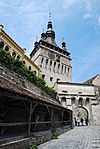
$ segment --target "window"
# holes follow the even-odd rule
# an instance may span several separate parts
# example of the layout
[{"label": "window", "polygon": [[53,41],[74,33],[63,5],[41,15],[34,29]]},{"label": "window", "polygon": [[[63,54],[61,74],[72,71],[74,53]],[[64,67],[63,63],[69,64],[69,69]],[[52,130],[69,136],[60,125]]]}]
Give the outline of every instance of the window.
[{"label": "window", "polygon": [[66,72],[66,65],[65,67],[65,74]]},{"label": "window", "polygon": [[46,59],[46,65],[48,65],[48,59]]},{"label": "window", "polygon": [[79,98],[79,105],[83,105],[83,99],[81,98]]},{"label": "window", "polygon": [[67,77],[69,74],[69,68],[68,66],[68,70]]},{"label": "window", "polygon": [[44,58],[42,58],[41,61],[42,64],[44,59]]},{"label": "window", "polygon": [[62,97],[61,100],[61,102],[66,102],[66,97]]},{"label": "window", "polygon": [[78,92],[78,94],[82,94],[82,92]]},{"label": "window", "polygon": [[17,59],[20,59],[20,56],[18,54]]},{"label": "window", "polygon": [[57,78],[57,82],[61,79]]},{"label": "window", "polygon": [[71,99],[71,103],[72,105],[75,104],[75,97],[72,97]]},{"label": "window", "polygon": [[50,81],[54,80],[53,79],[53,77],[50,77]]},{"label": "window", "polygon": [[59,74],[60,68],[60,64],[58,64],[58,68],[57,71]]},{"label": "window", "polygon": [[45,77],[45,75],[43,73],[42,76],[43,80]]},{"label": "window", "polygon": [[54,62],[54,69],[56,65],[56,62]]},{"label": "window", "polygon": [[59,62],[60,62],[60,56],[58,55],[56,55],[56,61]]},{"label": "window", "polygon": [[12,54],[13,57],[16,57],[16,53],[14,51]]},{"label": "window", "polygon": [[7,45],[5,48],[6,51],[9,51],[9,47]]},{"label": "window", "polygon": [[52,61],[50,61],[50,66],[52,66]]},{"label": "window", "polygon": [[24,60],[23,62],[25,64],[26,64]]},{"label": "window", "polygon": [[62,66],[61,73],[63,73],[63,64]]},{"label": "window", "polygon": [[29,66],[29,70],[31,70],[31,66]]},{"label": "window", "polygon": [[3,48],[4,46],[4,42],[2,40],[0,43],[0,48]]},{"label": "window", "polygon": [[90,104],[89,103],[89,98],[86,98],[85,106],[86,105]]}]

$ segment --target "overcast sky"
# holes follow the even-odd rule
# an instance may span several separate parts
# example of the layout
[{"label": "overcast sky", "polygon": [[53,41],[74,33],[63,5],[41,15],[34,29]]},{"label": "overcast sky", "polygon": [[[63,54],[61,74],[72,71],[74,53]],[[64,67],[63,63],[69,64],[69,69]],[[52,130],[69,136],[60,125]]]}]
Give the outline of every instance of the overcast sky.
[{"label": "overcast sky", "polygon": [[67,45],[67,50],[71,53],[73,72],[72,74],[73,82],[83,82],[99,73],[100,75],[100,0],[0,0],[0,24],[4,25],[4,29],[7,34],[12,38],[14,39],[16,43],[20,45],[22,48],[26,48],[27,49],[26,53],[28,57],[32,50],[37,37],[39,41],[40,37],[40,36],[43,30],[46,31],[47,25],[47,23],[49,19],[49,13],[50,11],[52,15],[51,20],[53,24],[53,30],[55,31],[56,35],[56,41],[61,48],[62,38],[63,38]]}]

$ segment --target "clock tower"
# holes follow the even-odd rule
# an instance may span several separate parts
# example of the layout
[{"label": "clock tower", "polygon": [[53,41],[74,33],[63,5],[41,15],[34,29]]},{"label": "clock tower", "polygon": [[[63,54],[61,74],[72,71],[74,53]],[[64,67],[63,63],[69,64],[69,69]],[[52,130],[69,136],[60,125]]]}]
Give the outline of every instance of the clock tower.
[{"label": "clock tower", "polygon": [[53,88],[57,81],[64,82],[71,82],[72,80],[72,70],[70,54],[67,50],[65,42],[62,42],[62,47],[60,48],[57,44],[55,40],[55,32],[53,30],[52,23],[50,20],[47,25],[47,31],[42,33],[41,35],[41,39],[40,40],[35,42],[34,44],[34,48],[30,55],[31,60],[37,64],[41,69],[41,77],[46,81],[48,86]]}]

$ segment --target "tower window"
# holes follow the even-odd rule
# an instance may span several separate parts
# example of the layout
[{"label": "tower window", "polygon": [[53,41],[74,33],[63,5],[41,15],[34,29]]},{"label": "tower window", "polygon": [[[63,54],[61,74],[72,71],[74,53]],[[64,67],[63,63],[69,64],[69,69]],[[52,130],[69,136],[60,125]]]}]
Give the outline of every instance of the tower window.
[{"label": "tower window", "polygon": [[48,63],[48,59],[46,59],[46,66]]},{"label": "tower window", "polygon": [[50,61],[50,66],[52,66],[52,61]]},{"label": "tower window", "polygon": [[42,76],[43,80],[45,77],[45,75],[43,73]]},{"label": "tower window", "polygon": [[60,62],[60,56],[58,55],[56,55],[56,61],[59,62]]},{"label": "tower window", "polygon": [[56,62],[54,62],[54,69],[56,65]]},{"label": "tower window", "polygon": [[44,59],[44,58],[42,58],[41,61],[42,64]]},{"label": "tower window", "polygon": [[61,73],[63,73],[63,64],[62,66]]},{"label": "tower window", "polygon": [[68,66],[68,70],[67,77],[69,74],[69,68]]},{"label": "tower window", "polygon": [[50,81],[53,81],[53,77],[50,77]]},{"label": "tower window", "polygon": [[65,74],[66,72],[66,65],[65,67]]}]

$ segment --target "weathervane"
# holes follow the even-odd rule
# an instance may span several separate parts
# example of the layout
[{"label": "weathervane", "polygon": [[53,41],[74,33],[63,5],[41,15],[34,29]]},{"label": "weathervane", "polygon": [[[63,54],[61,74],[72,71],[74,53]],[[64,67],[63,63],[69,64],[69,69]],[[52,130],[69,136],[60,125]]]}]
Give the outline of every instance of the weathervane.
[{"label": "weathervane", "polygon": [[49,12],[49,21],[51,21],[51,12]]}]

